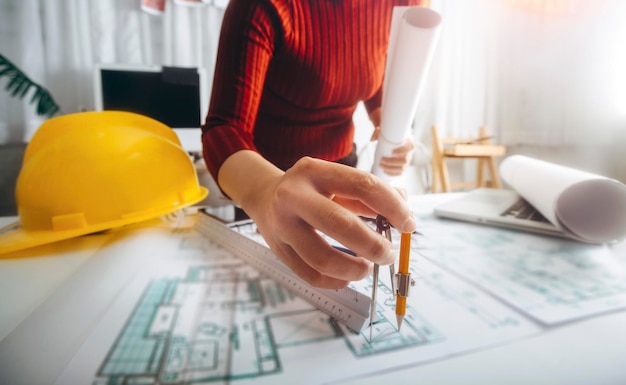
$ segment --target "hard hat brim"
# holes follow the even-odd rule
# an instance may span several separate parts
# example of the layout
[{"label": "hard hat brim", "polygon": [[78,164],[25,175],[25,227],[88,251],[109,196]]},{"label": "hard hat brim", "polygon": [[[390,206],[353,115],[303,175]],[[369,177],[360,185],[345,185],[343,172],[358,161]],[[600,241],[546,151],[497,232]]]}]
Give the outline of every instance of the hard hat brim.
[{"label": "hard hat brim", "polygon": [[[170,209],[160,211],[156,210],[146,214],[98,224],[79,229],[63,230],[58,231],[48,230],[29,230],[22,228],[20,220],[12,223],[0,229],[0,258],[8,256],[2,254],[21,250],[42,245],[93,233],[141,222],[176,211],[169,208]],[[181,209],[192,205],[203,200],[208,195],[208,191],[204,186],[199,186],[199,192],[198,196],[189,200],[186,204],[182,204],[176,209]]]}]

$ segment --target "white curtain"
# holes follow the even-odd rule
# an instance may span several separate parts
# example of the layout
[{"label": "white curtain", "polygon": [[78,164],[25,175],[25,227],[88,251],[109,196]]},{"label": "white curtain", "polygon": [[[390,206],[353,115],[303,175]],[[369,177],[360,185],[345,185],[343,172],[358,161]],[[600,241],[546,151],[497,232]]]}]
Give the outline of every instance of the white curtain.
[{"label": "white curtain", "polygon": [[[204,67],[208,74],[212,74],[225,1],[193,7],[179,5],[170,0],[166,4],[165,12],[158,16],[141,11],[141,0],[0,0],[0,52],[21,69],[33,80],[47,88],[61,107],[61,114],[93,109],[93,72],[95,64],[104,63]],[[0,92],[0,143],[28,141],[44,118],[36,116],[28,96],[22,101],[12,98],[5,92]]]},{"label": "white curtain", "polygon": [[[626,0],[431,0],[431,7],[442,15],[442,30],[426,89],[419,102],[415,125],[417,140],[429,144],[427,138],[430,125],[437,124],[445,136],[474,136],[481,125],[488,125],[499,143],[510,145],[558,145],[610,141],[616,130],[626,131]],[[0,52],[21,68],[33,79],[49,89],[65,114],[93,108],[92,75],[94,63],[102,63],[202,66],[212,73],[225,0],[200,7],[187,7],[168,0],[163,16],[154,16],[141,11],[141,0],[0,0]],[[20,102],[0,90],[0,143],[28,140],[41,121],[27,101]]]},{"label": "white curtain", "polygon": [[430,126],[435,123],[446,136],[466,136],[470,133],[475,134],[480,126],[485,124],[485,115],[487,103],[488,61],[489,43],[487,27],[487,20],[489,16],[490,0],[451,1],[447,0],[431,0],[431,8],[442,15],[441,32],[429,76],[428,90],[421,97],[416,118],[417,131],[428,135]]},{"label": "white curtain", "polygon": [[443,16],[442,32],[432,69],[428,96],[422,96],[417,127],[422,129],[436,123],[446,136],[475,136],[480,125],[487,125],[500,143],[508,145],[579,145],[591,142],[601,144],[612,140],[617,130],[626,131],[626,17],[626,3],[622,0],[471,0],[467,1],[431,0],[431,6]]},{"label": "white curtain", "polygon": [[491,92],[494,98],[490,112],[498,123],[504,144],[555,145],[575,145],[606,144],[612,141],[617,130],[626,130],[626,2],[619,0],[582,1],[578,0],[554,1],[535,2],[535,7],[521,2],[500,1],[496,10],[497,48],[496,75]]}]

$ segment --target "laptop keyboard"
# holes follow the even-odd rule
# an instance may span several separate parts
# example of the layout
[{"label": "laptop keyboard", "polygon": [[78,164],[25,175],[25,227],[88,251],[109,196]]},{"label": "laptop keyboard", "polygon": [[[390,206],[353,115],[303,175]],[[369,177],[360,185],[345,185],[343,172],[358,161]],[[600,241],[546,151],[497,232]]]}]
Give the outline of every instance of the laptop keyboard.
[{"label": "laptop keyboard", "polygon": [[525,200],[519,198],[519,200],[502,213],[501,216],[510,217],[535,221],[539,222],[550,223],[544,216]]}]

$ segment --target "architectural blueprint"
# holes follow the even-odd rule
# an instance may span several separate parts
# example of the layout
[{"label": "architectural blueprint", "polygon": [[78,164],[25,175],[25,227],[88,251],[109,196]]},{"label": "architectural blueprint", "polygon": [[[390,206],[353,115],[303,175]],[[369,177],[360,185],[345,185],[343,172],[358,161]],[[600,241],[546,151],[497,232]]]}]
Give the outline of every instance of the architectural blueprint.
[{"label": "architectural blueprint", "polygon": [[[472,285],[419,256],[412,259],[411,272],[416,281],[401,332],[396,331],[393,294],[387,281],[381,280],[378,298],[378,319],[370,341],[368,328],[359,333],[349,330],[191,229],[173,230],[172,236],[160,241],[158,255],[151,256],[149,260],[123,288],[90,331],[58,379],[57,383],[127,384],[306,383],[316,384],[340,380],[433,360],[514,340],[541,332],[541,327]],[[363,280],[360,285],[371,286],[371,280]]]},{"label": "architectural blueprint", "polygon": [[434,216],[430,207],[413,203],[413,208],[419,224],[419,231],[423,233],[422,241],[413,245],[413,252],[425,257],[439,266],[478,285],[537,320],[548,325],[571,321],[609,311],[626,308],[626,270],[622,262],[615,256],[607,245],[592,245],[569,240],[449,220],[438,219]]}]

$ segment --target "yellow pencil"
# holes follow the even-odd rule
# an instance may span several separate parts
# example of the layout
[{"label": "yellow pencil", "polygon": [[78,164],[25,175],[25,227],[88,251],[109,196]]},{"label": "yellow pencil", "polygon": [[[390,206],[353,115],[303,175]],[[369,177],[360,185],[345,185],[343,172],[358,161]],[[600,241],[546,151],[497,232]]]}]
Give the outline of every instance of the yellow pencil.
[{"label": "yellow pencil", "polygon": [[405,315],[406,313],[406,302],[410,282],[409,263],[410,265],[411,233],[402,233],[401,238],[399,263],[398,276],[398,286],[396,296],[396,312],[398,331],[399,331]]}]

